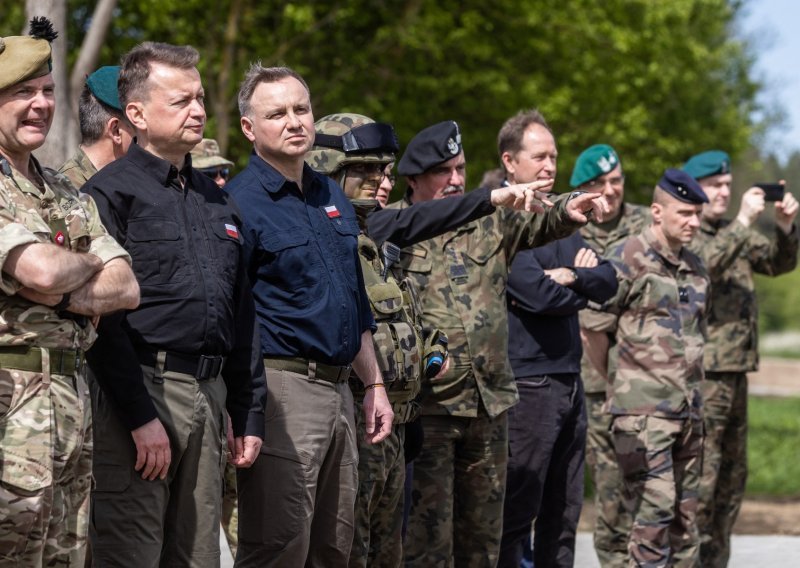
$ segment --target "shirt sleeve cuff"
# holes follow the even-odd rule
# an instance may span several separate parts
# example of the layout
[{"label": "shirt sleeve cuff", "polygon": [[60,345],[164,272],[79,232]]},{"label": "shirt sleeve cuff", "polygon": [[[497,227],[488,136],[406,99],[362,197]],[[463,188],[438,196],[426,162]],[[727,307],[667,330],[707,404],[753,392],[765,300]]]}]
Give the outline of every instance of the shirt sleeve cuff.
[{"label": "shirt sleeve cuff", "polygon": [[93,239],[90,248],[89,253],[96,255],[102,260],[104,264],[115,258],[123,258],[130,266],[131,262],[131,258],[128,252],[118,244],[114,238],[108,235],[106,235]]},{"label": "shirt sleeve cuff", "polygon": [[8,295],[14,295],[23,287],[18,281],[6,273],[2,271],[10,253],[16,247],[28,244],[39,243],[43,241],[21,223],[11,223],[4,226],[0,229],[0,242],[2,245],[0,252],[0,291]]}]

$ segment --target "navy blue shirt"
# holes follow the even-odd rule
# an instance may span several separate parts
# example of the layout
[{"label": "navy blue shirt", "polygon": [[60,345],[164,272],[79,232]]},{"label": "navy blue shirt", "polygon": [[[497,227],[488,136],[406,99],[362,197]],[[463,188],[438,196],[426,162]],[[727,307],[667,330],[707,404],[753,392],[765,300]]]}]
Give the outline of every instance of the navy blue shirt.
[{"label": "navy blue shirt", "polygon": [[264,357],[277,356],[301,357],[332,365],[349,365],[361,348],[361,334],[374,326],[357,252],[358,225],[354,209],[337,183],[303,165],[303,191],[254,153],[247,167],[224,187],[242,212],[245,256],[259,320],[262,350]]},{"label": "navy blue shirt", "polygon": [[[579,373],[582,353],[578,316],[578,312],[590,301],[602,303],[614,296],[618,285],[614,268],[607,260],[600,259],[596,268],[574,268],[574,259],[579,249],[589,247],[578,232],[540,247],[519,252],[513,261],[507,284],[507,295],[509,315],[509,357],[516,379],[547,374]],[[560,285],[546,275],[544,270],[560,267],[573,268],[578,276],[577,281],[569,287]]]}]

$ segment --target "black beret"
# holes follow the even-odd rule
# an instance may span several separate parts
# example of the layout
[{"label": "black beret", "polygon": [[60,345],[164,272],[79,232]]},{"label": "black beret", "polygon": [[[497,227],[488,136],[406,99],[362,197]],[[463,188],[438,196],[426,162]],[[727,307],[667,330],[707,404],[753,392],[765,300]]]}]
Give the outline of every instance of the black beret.
[{"label": "black beret", "polygon": [[696,204],[708,203],[708,199],[702,188],[694,178],[686,172],[675,168],[668,168],[664,173],[658,184],[660,188],[679,200],[687,203]]},{"label": "black beret", "polygon": [[462,150],[461,136],[459,128],[455,121],[449,120],[428,127],[419,132],[409,143],[404,154],[398,164],[398,173],[405,176],[418,175],[423,173],[435,166],[453,158],[459,154]]}]

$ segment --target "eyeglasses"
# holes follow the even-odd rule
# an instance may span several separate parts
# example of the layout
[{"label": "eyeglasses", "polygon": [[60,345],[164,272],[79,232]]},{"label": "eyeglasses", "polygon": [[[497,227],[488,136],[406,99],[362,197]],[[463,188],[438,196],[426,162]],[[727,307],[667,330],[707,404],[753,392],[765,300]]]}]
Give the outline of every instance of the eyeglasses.
[{"label": "eyeglasses", "polygon": [[385,165],[376,163],[356,163],[348,166],[347,172],[352,175],[364,178],[365,177],[369,177],[378,176],[383,177],[386,175],[385,170]]},{"label": "eyeglasses", "polygon": [[624,175],[620,175],[612,178],[597,178],[585,183],[584,185],[586,189],[590,190],[596,190],[603,189],[608,182],[612,187],[617,188],[622,186],[624,182]]},{"label": "eyeglasses", "polygon": [[230,169],[226,167],[213,167],[209,168],[206,168],[198,170],[211,179],[215,179],[220,176],[222,179],[228,181],[230,174]]},{"label": "eyeglasses", "polygon": [[396,176],[393,174],[385,174],[386,179],[388,179],[388,180],[392,186],[394,186],[396,182]]}]

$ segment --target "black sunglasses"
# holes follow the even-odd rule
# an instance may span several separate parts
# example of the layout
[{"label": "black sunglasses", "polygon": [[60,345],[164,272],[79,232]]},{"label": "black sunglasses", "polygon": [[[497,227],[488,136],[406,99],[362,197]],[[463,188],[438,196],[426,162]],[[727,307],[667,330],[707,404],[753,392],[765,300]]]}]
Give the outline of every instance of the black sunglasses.
[{"label": "black sunglasses", "polygon": [[385,123],[368,123],[355,128],[340,136],[316,132],[315,145],[343,150],[346,153],[364,153],[380,151],[394,153],[400,150],[397,137],[392,126]]},{"label": "black sunglasses", "polygon": [[226,167],[214,167],[201,169],[199,171],[208,177],[215,180],[218,176],[225,180],[228,180],[230,175],[230,169]]}]

